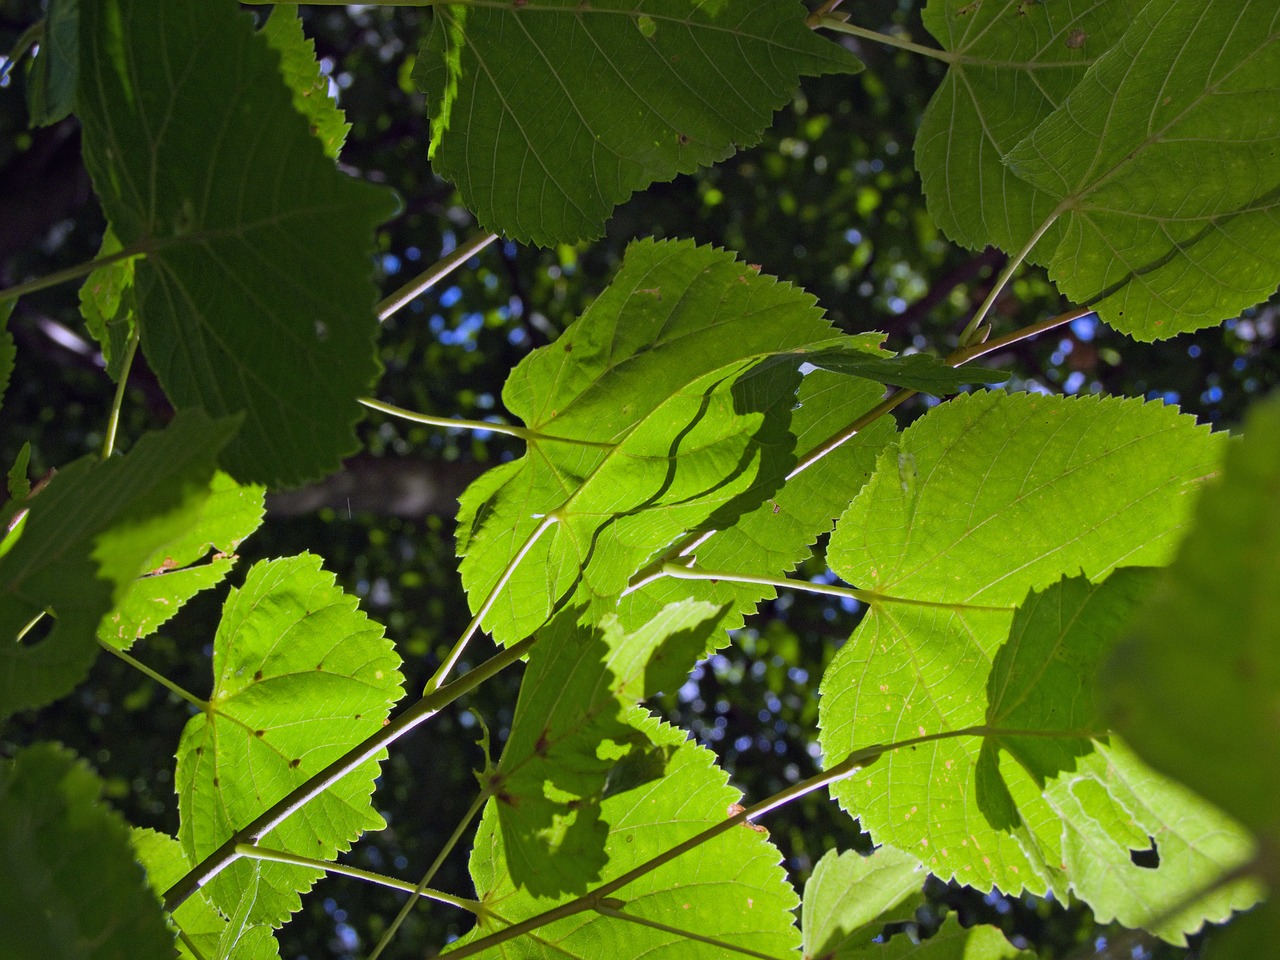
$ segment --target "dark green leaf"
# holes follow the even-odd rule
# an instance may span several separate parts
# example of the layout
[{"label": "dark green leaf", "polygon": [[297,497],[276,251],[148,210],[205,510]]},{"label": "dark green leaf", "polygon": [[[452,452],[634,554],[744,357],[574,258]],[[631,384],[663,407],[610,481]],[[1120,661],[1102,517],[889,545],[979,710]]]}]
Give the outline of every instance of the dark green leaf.
[{"label": "dark green leaf", "polygon": [[3,932],[3,954],[9,960],[169,960],[174,955],[174,936],[166,929],[161,908],[132,852],[125,822],[99,801],[103,784],[91,770],[63,749],[50,744],[38,744],[20,751],[14,759],[0,760],[0,908],[0,928]]},{"label": "dark green leaf", "polygon": [[1006,157],[1012,171],[1053,198],[1060,218],[1049,235],[1051,276],[1068,297],[1094,307],[1105,322],[1141,340],[1155,340],[1218,323],[1274,294],[1280,275],[1274,250],[1280,241],[1280,109],[1280,21],[1274,0],[1165,0],[1149,3],[1138,13],[1122,38],[1098,60],[1058,109]]},{"label": "dark green leaf", "polygon": [[846,50],[816,35],[804,24],[805,9],[793,0],[744,0],[692,3],[687,0],[597,0],[574,8],[555,0],[530,0],[511,4],[438,4],[416,65],[415,80],[427,95],[432,127],[431,158],[436,171],[457,183],[464,201],[484,226],[516,239],[544,245],[598,237],[611,210],[637,190],[724,159],[740,147],[757,143],[773,112],[789,101],[801,76],[854,71],[861,65]]},{"label": "dark green leaf", "polygon": [[[145,435],[126,456],[99,463],[96,457],[85,457],[60,471],[31,502],[30,511],[0,547],[0,635],[6,642],[0,645],[0,715],[41,705],[66,694],[85,675],[97,650],[95,635],[103,618],[123,596],[153,554],[187,540],[211,493],[215,457],[236,429],[231,421],[213,422],[197,410],[178,416],[166,431]],[[44,612],[56,618],[51,633],[33,645],[14,642],[22,629]]]},{"label": "dark green leaf", "polygon": [[1209,488],[1199,502],[1194,524],[1155,594],[1133,625],[1131,638],[1121,649],[1109,671],[1109,693],[1116,724],[1146,760],[1179,779],[1258,833],[1280,840],[1275,785],[1280,782],[1280,732],[1275,723],[1275,706],[1280,700],[1280,492],[1280,399],[1273,398],[1251,411],[1242,442],[1229,448],[1222,481]]},{"label": "dark green leaf", "polygon": [[1009,380],[1010,373],[967,364],[959,367],[953,367],[940,358],[929,354],[913,354],[890,357],[875,357],[858,350],[816,351],[807,358],[809,363],[822,368],[883,383],[916,390],[940,397],[955,393],[964,384],[998,384]]},{"label": "dark green leaf", "polygon": [[[480,779],[494,797],[512,881],[535,896],[554,896],[562,892],[582,893],[604,865],[608,824],[600,820],[600,806],[611,770],[625,757],[650,750],[646,735],[628,723],[636,717],[629,708],[661,690],[677,689],[707,647],[721,611],[710,604],[688,601],[670,606],[643,627],[629,634],[611,617],[599,629],[576,626],[574,616],[560,616],[543,630],[530,657],[510,734],[496,771]],[[658,757],[654,774],[662,775],[662,758]]]},{"label": "dark green leaf", "polygon": [[84,156],[108,218],[122,245],[148,254],[135,265],[135,293],[144,354],[178,408],[201,407],[216,415],[245,412],[241,433],[228,447],[222,463],[239,480],[295,484],[332,469],[356,446],[353,425],[360,413],[357,402],[378,372],[372,275],[373,228],[391,212],[389,194],[340,174],[295,108],[280,73],[280,58],[234,4],[197,0],[105,0],[83,6],[79,110],[84,124]]},{"label": "dark green leaf", "polygon": [[[625,885],[616,895],[628,914],[778,956],[787,955],[800,945],[791,913],[798,900],[778,864],[779,854],[764,835],[742,824]],[[740,798],[707,750],[686,739],[685,733],[646,716],[636,707],[636,719],[629,721],[654,743],[671,751],[665,775],[638,788],[607,797],[601,804],[601,819],[609,825],[603,882],[619,876],[723,820]],[[682,960],[720,960],[728,954],[724,948],[690,940],[678,934],[587,911],[544,926],[533,933],[480,953],[481,958],[518,957],[522,960],[563,960],[567,958],[678,957]],[[512,884],[502,832],[497,825],[496,798],[486,806],[469,864],[478,897],[490,912],[460,944],[467,943],[573,898],[537,898]]]},{"label": "dark green leaf", "polygon": [[44,28],[39,45],[39,53],[34,59],[27,87],[27,98],[31,127],[49,126],[65,118],[76,106],[76,92],[79,64],[79,0],[49,0],[46,7]]},{"label": "dark green leaf", "polygon": [[931,215],[950,238],[974,250],[991,244],[1010,252],[1019,251],[1053,209],[1057,198],[1012,174],[1002,159],[1067,97],[1093,62],[1114,43],[1147,0],[1117,0],[1081,5],[1033,0],[930,0],[922,14],[924,25],[952,57],[947,73],[926,109],[915,144],[916,161]]},{"label": "dark green leaf", "polygon": [[[229,596],[214,643],[214,687],[207,709],[187,722],[178,751],[177,784],[181,822],[179,837],[190,860],[199,862],[235,831],[350,748],[381,728],[400,692],[399,660],[380,628],[358,611],[355,599],[341,592],[313,555],[303,555],[253,566],[243,587]],[[263,846],[319,858],[334,858],[362,833],[385,825],[369,803],[380,757],[366,762],[307,804],[308,816],[294,816],[264,836]],[[277,863],[239,861],[204,888],[215,905],[229,916],[240,908],[243,892],[260,873],[262,880],[245,922],[276,925],[300,907],[299,892],[311,888],[318,871]]]}]

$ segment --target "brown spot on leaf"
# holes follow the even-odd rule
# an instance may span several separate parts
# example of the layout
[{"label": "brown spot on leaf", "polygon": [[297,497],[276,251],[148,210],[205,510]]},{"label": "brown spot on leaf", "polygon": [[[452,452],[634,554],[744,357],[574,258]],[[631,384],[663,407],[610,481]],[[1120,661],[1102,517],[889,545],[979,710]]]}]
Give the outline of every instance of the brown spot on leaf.
[{"label": "brown spot on leaf", "polygon": [[301,763],[301,758],[296,758],[291,760],[289,764],[290,769],[295,769],[299,767]]},{"label": "brown spot on leaf", "polygon": [[1079,49],[1083,47],[1087,39],[1087,35],[1085,31],[1078,29],[1072,32],[1066,39],[1065,44],[1069,49]]},{"label": "brown spot on leaf", "polygon": [[259,729],[254,731],[254,737],[261,738],[265,736],[265,729]]},{"label": "brown spot on leaf", "polygon": [[260,670],[255,671],[253,678],[254,682],[263,680],[263,672]]}]

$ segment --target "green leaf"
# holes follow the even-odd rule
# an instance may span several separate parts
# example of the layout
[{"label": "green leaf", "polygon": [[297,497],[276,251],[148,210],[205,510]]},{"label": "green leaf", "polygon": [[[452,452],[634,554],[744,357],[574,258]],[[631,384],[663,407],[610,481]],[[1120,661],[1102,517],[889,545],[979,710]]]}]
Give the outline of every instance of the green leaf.
[{"label": "green leaf", "polygon": [[76,91],[79,67],[79,0],[49,0],[46,7],[44,29],[39,43],[40,49],[33,62],[27,85],[27,101],[31,127],[47,126],[66,118],[76,106]]},{"label": "green leaf", "polygon": [[[190,860],[200,861],[259,813],[381,727],[400,692],[399,660],[380,628],[357,609],[356,600],[333,585],[333,576],[321,571],[319,557],[304,555],[254,565],[243,586],[228,597],[214,642],[214,686],[207,709],[187,722],[178,750],[177,784],[181,822],[179,837]],[[334,858],[362,833],[385,825],[369,803],[381,755],[361,765],[307,805],[307,816],[293,816],[263,837],[262,845],[311,857]],[[229,867],[204,888],[215,905],[229,916],[241,905],[241,894],[260,870],[262,881],[246,922],[276,925],[300,907],[299,893],[314,884],[319,872],[284,864],[239,862]]]},{"label": "green leaf", "polygon": [[793,0],[741,0],[692,4],[686,0],[600,0],[572,8],[554,0],[488,6],[455,4],[436,6],[413,76],[426,95],[432,126],[431,160],[436,171],[457,184],[464,201],[486,228],[541,245],[599,237],[610,211],[637,190],[725,159],[740,147],[756,144],[775,111],[790,100],[801,76],[857,71],[861,64],[839,46],[815,35],[804,23],[805,9]]},{"label": "green leaf", "polygon": [[32,488],[29,480],[28,473],[31,447],[29,441],[24,443],[7,475],[7,489],[10,500],[13,504],[25,500],[30,496]]},{"label": "green leaf", "polygon": [[131,849],[124,820],[100,802],[102,783],[96,775],[68,752],[53,744],[38,744],[21,750],[13,759],[0,760],[0,887],[0,929],[4,930],[5,956],[11,960],[168,960],[174,955],[174,937],[166,928],[159,902],[149,889]]},{"label": "green leaf", "polygon": [[[557,601],[574,589],[600,612],[610,612],[635,570],[690,530],[724,528],[776,491],[794,460],[790,423],[803,360],[811,343],[832,344],[833,330],[807,294],[757,273],[721,251],[687,242],[634,242],[615,281],[557,342],[533,352],[514,369],[503,391],[507,408],[535,432],[525,457],[486,474],[461,497],[458,537],[462,576],[473,610],[479,608],[540,527],[555,519],[519,563],[486,618],[485,626],[502,643],[518,641],[546,621]],[[848,340],[874,352],[876,335]]]},{"label": "green leaf", "polygon": [[[211,494],[215,457],[236,428],[233,422],[212,422],[197,410],[179,415],[165,431],[144,435],[127,455],[100,464],[95,456],[80,459],[59,472],[31,502],[30,511],[5,542],[0,562],[0,635],[6,642],[0,645],[0,716],[45,704],[69,692],[86,673],[98,649],[94,639],[101,621],[129,589],[152,555],[187,540]],[[44,612],[56,619],[49,635],[33,645],[14,642],[23,629]]]},{"label": "green leaf", "polygon": [[[866,945],[880,933],[887,921],[882,916],[907,902],[914,911],[926,876],[924,865],[915,857],[889,846],[883,846],[867,857],[852,850],[840,853],[832,849],[820,859],[804,889],[801,923],[805,958],[836,958]],[[895,919],[903,912],[899,909],[895,913]]]},{"label": "green leaf", "polygon": [[1147,4],[1133,19],[1125,35],[1100,58],[1057,110],[1006,156],[1012,172],[1051,196],[1061,216],[1050,235],[1050,276],[1072,300],[1093,307],[1108,324],[1147,342],[1215,324],[1271,296],[1280,280],[1280,266],[1273,252],[1280,239],[1280,165],[1276,161],[1280,116],[1274,105],[1280,94],[1280,25],[1273,0],[1167,0]]},{"label": "green leaf", "polygon": [[297,4],[280,4],[273,9],[262,29],[268,43],[281,55],[281,72],[292,94],[295,109],[310,122],[313,134],[322,142],[327,157],[337,160],[351,126],[329,93],[328,79],[321,74],[313,42],[304,35]]},{"label": "green leaf", "polygon": [[905,934],[898,934],[882,944],[869,944],[835,953],[814,955],[814,960],[1018,960],[1035,957],[1035,953],[1015,948],[995,926],[980,925],[969,928],[963,928],[955,914],[948,917],[937,932],[926,940],[917,943]]},{"label": "green leaf", "polygon": [[[878,453],[895,435],[892,417],[882,417],[787,482],[763,503],[698,544],[692,556],[700,568],[771,577],[786,575],[811,555],[814,542],[833,528],[834,523],[872,473]],[[883,388],[877,383],[818,370],[805,375],[799,391],[800,405],[791,418],[798,451],[809,455],[882,400]],[[726,607],[722,630],[737,629],[762,600],[776,596],[774,588],[725,580],[681,580],[661,577],[623,595],[617,613],[624,624],[633,628],[654,616],[664,605],[689,597]]]},{"label": "green leaf", "polygon": [[225,452],[222,465],[240,481],[295,485],[334,468],[357,445],[352,426],[361,414],[357,402],[378,372],[372,274],[373,228],[392,212],[389,193],[341,174],[296,110],[280,73],[280,58],[233,3],[202,0],[106,0],[83,6],[79,110],[83,122],[85,160],[112,227],[124,247],[147,253],[135,266],[135,293],[144,353],[176,407],[202,407],[215,415],[245,412],[242,431]]},{"label": "green leaf", "polygon": [[[135,273],[135,259],[127,258],[99,267],[89,274],[79,292],[80,310],[89,332],[100,346],[109,376],[116,382],[120,378],[127,345],[136,328],[136,309],[134,285]],[[122,251],[121,245],[109,224],[105,229],[98,257],[106,257]]]},{"label": "green leaf", "polygon": [[1225,441],[1168,405],[1129,399],[1072,398],[988,391],[961,396],[932,410],[903,433],[899,445],[882,453],[875,474],[837,526],[827,555],[834,570],[852,584],[886,594],[931,601],[1007,606],[1020,602],[1029,589],[1046,587],[1063,575],[1079,572],[1096,581],[1118,565],[1159,565],[1168,561],[1189,517],[1190,502],[1204,478],[1217,469]]},{"label": "green leaf", "polygon": [[[209,496],[198,510],[186,535],[154,552],[143,564],[144,575],[135,581],[110,614],[100,622],[97,634],[99,639],[125,651],[134,641],[150,634],[171,618],[194,594],[219,584],[234,564],[234,549],[262,523],[264,490],[260,487],[238,485],[227,475],[219,471],[213,477]],[[197,565],[211,550],[217,552],[208,562]]]},{"label": "green leaf", "polygon": [[509,737],[496,771],[481,777],[482,784],[494,797],[512,882],[536,896],[553,896],[563,892],[582,893],[604,865],[608,824],[600,820],[600,808],[609,775],[625,757],[630,770],[653,766],[651,778],[662,775],[662,757],[652,757],[647,737],[628,722],[636,717],[629,708],[659,691],[677,689],[707,647],[721,611],[710,604],[689,601],[669,606],[641,629],[628,633],[611,617],[598,628],[575,626],[573,615],[560,616],[544,629],[531,653]]},{"label": "green leaf", "polygon": [[1154,595],[1133,624],[1130,637],[1111,665],[1107,678],[1114,721],[1144,759],[1183,782],[1264,837],[1280,840],[1274,787],[1280,780],[1280,733],[1274,721],[1280,690],[1280,652],[1276,641],[1280,615],[1280,399],[1274,397],[1250,411],[1242,442],[1229,447],[1222,480],[1209,488],[1199,502],[1193,526]]},{"label": "green leaf", "polygon": [[1006,371],[1000,371],[966,364],[959,367],[953,367],[937,356],[921,353],[881,358],[869,356],[863,351],[847,350],[817,351],[807,358],[808,362],[822,368],[901,387],[913,389],[939,397],[954,393],[964,384],[998,384],[1007,381],[1011,375]]},{"label": "green leaf", "polygon": [[[134,828],[130,831],[130,841],[135,855],[146,871],[147,881],[156,897],[162,897],[168,889],[185,875],[192,866],[176,839],[154,830]],[[171,919],[200,952],[203,958],[214,957],[227,922],[208,900],[202,891],[197,890],[173,912]],[[181,957],[198,960],[180,938],[176,944]]]},{"label": "green leaf", "polygon": [[948,237],[973,250],[993,245],[1011,252],[1020,250],[1053,209],[1057,198],[1012,174],[1002,159],[1062,103],[1093,62],[1116,41],[1146,0],[1119,0],[1083,5],[1037,2],[1033,0],[930,0],[922,14],[925,27],[952,56],[946,75],[926,108],[915,143],[916,161],[930,214]]},{"label": "green leaf", "polygon": [[[624,913],[781,957],[800,945],[791,912],[798,902],[778,863],[779,854],[763,835],[744,825],[733,827],[691,851],[639,877],[616,892]],[[686,733],[647,717],[638,709],[633,725],[670,753],[665,775],[640,788],[612,795],[601,802],[601,819],[610,825],[602,881],[614,879],[725,819],[741,794],[731,787],[709,751],[686,739]],[[525,960],[608,957],[678,957],[689,960],[725,957],[724,948],[690,940],[678,933],[647,927],[606,915],[583,912],[544,926],[532,933],[477,954],[482,957],[519,957]],[[571,895],[540,899],[514,886],[496,812],[497,800],[490,800],[483,816],[469,864],[478,897],[489,911],[460,945],[572,899]]]},{"label": "green leaf", "polygon": [[[1095,715],[1090,677],[1101,654],[1141,595],[1143,575],[1124,571],[1099,584],[1118,565],[1166,562],[1200,481],[1214,470],[1223,441],[1160,403],[992,394],[970,395],[936,408],[903,433],[837,527],[828,554],[834,570],[847,580],[883,594],[829,668],[822,682],[821,742],[831,765],[864,745],[970,730],[969,734],[919,743],[891,755],[833,789],[838,799],[879,840],[916,853],[938,874],[977,886],[1067,895],[1072,889],[1101,915],[1132,923],[1150,921],[1148,875],[1175,901],[1174,888],[1242,855],[1241,837],[1210,810],[1181,800],[1167,783],[1151,782],[1147,814],[1115,796],[1116,762],[1094,738],[1107,732]],[[1129,849],[1143,849],[1157,832],[1165,854],[1156,872],[1131,863]],[[1174,940],[1201,921],[1185,915],[1160,930]]]}]

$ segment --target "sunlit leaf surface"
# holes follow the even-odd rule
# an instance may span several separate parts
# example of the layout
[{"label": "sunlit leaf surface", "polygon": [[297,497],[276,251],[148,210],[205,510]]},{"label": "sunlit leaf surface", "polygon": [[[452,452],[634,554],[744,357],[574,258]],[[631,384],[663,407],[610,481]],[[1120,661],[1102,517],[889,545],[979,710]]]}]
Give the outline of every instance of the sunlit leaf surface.
[{"label": "sunlit leaf surface", "polygon": [[[187,722],[178,751],[177,783],[181,821],[179,837],[190,860],[199,861],[266,808],[382,726],[400,693],[399,659],[377,625],[366,618],[311,554],[257,564],[227,602],[214,644],[214,686],[207,709]],[[263,838],[263,845],[317,858],[333,858],[365,831],[384,826],[369,800],[379,766],[377,757],[352,771]],[[205,888],[212,901],[228,916],[241,907],[241,891],[259,874],[261,881],[245,922],[277,925],[300,906],[299,892],[311,888],[318,871],[281,864],[238,861]]]}]

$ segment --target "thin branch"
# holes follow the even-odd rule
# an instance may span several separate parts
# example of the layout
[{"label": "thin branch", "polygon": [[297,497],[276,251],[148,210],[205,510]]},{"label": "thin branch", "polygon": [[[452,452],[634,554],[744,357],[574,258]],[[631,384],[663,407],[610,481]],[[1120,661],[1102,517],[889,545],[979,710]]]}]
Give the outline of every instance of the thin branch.
[{"label": "thin branch", "polygon": [[[379,320],[383,321],[441,280],[497,239],[497,233],[488,233],[473,238],[447,255],[378,303],[376,307],[376,314]],[[386,5],[412,6],[428,6],[428,3],[400,3]],[[342,5],[347,5],[347,0],[342,0]]]},{"label": "thin branch", "polygon": [[443,417],[423,414],[370,398],[362,398],[358,401],[365,406],[383,413],[411,421],[433,426],[478,431],[485,431],[512,436],[530,442],[562,443],[601,449],[613,449],[617,444],[554,436],[512,425]]},{"label": "thin branch", "polygon": [[171,680],[136,659],[125,652],[102,640],[98,640],[99,646],[153,680],[173,693],[202,711],[208,710],[209,703],[195,696]]},{"label": "thin branch", "polygon": [[36,279],[0,290],[0,303],[20,298],[31,293],[84,277],[98,269],[117,262],[146,254],[150,250],[146,245],[139,243],[119,251],[57,271]]},{"label": "thin branch", "polygon": [[462,677],[420,699],[372,736],[357,745],[286,795],[233,835],[168,889],[164,897],[164,907],[170,914],[188,898],[243,855],[237,848],[242,844],[256,842],[316,796],[397,740],[432,717],[446,706],[477,687],[527,654],[534,644],[534,638],[528,638],[499,653]]},{"label": "thin branch", "polygon": [[761,960],[784,960],[774,955],[757,951],[722,940],[685,930],[643,917],[631,915],[606,903],[602,903],[593,908],[595,912],[605,916],[676,935],[684,939],[708,944],[724,950]]},{"label": "thin branch", "polygon": [[803,796],[850,776],[889,752],[934,741],[990,733],[988,727],[971,727],[959,730],[921,736],[885,745],[874,745],[855,752],[845,760],[823,773],[794,785],[706,829],[616,878],[573,900],[450,951],[450,957],[462,960],[558,920],[589,910],[596,911],[601,905],[620,909],[612,894],[634,881],[719,835],[748,821],[753,820]]},{"label": "thin branch", "polygon": [[755,584],[831,596],[855,599],[866,604],[898,604],[942,608],[954,610],[970,610],[996,612],[1013,612],[1016,607],[1009,605],[999,606],[929,601],[891,596],[872,591],[800,580],[762,576],[733,572],[707,570],[675,562],[669,562],[663,565],[662,571],[664,575],[676,579],[734,582]]},{"label": "thin branch", "polygon": [[476,901],[458,897],[439,891],[366,870],[330,861],[316,859],[282,851],[259,847],[252,844],[239,844],[236,850],[241,856],[247,858],[313,868],[334,874],[352,877],[383,887],[413,894],[412,903],[418,898],[427,898],[463,909],[473,914],[481,913],[482,905]]},{"label": "thin branch", "polygon": [[[402,907],[367,959],[377,960],[388,946],[436,873],[474,818],[482,809],[488,797],[487,792],[481,792],[474,800],[413,891],[413,895]],[[475,901],[467,901],[475,906],[465,908],[478,916],[487,912],[485,905]]]},{"label": "thin branch", "polygon": [[974,345],[977,333],[990,310],[1008,282],[1040,240],[1056,220],[1063,207],[1054,210],[1037,229],[1019,252],[1008,260],[989,292],[987,297],[962,331],[960,337],[961,348]]},{"label": "thin branch", "polygon": [[830,30],[855,36],[935,59],[950,64],[956,60],[955,55],[948,51],[936,48],[926,47],[896,36],[867,29],[847,22],[839,16],[825,16],[818,20],[816,26]]},{"label": "thin branch", "polygon": [[113,452],[128,379],[140,339],[139,331],[136,325],[128,341],[105,433],[101,455],[103,461],[108,460]]},{"label": "thin branch", "polygon": [[559,515],[554,512],[545,516],[518,551],[507,564],[495,585],[490,589],[484,602],[462,635],[449,652],[441,665],[427,682],[424,693],[428,695],[438,688],[457,662],[470,640],[479,630],[482,621],[492,608],[498,596],[528,553],[545,532],[559,520]]}]

